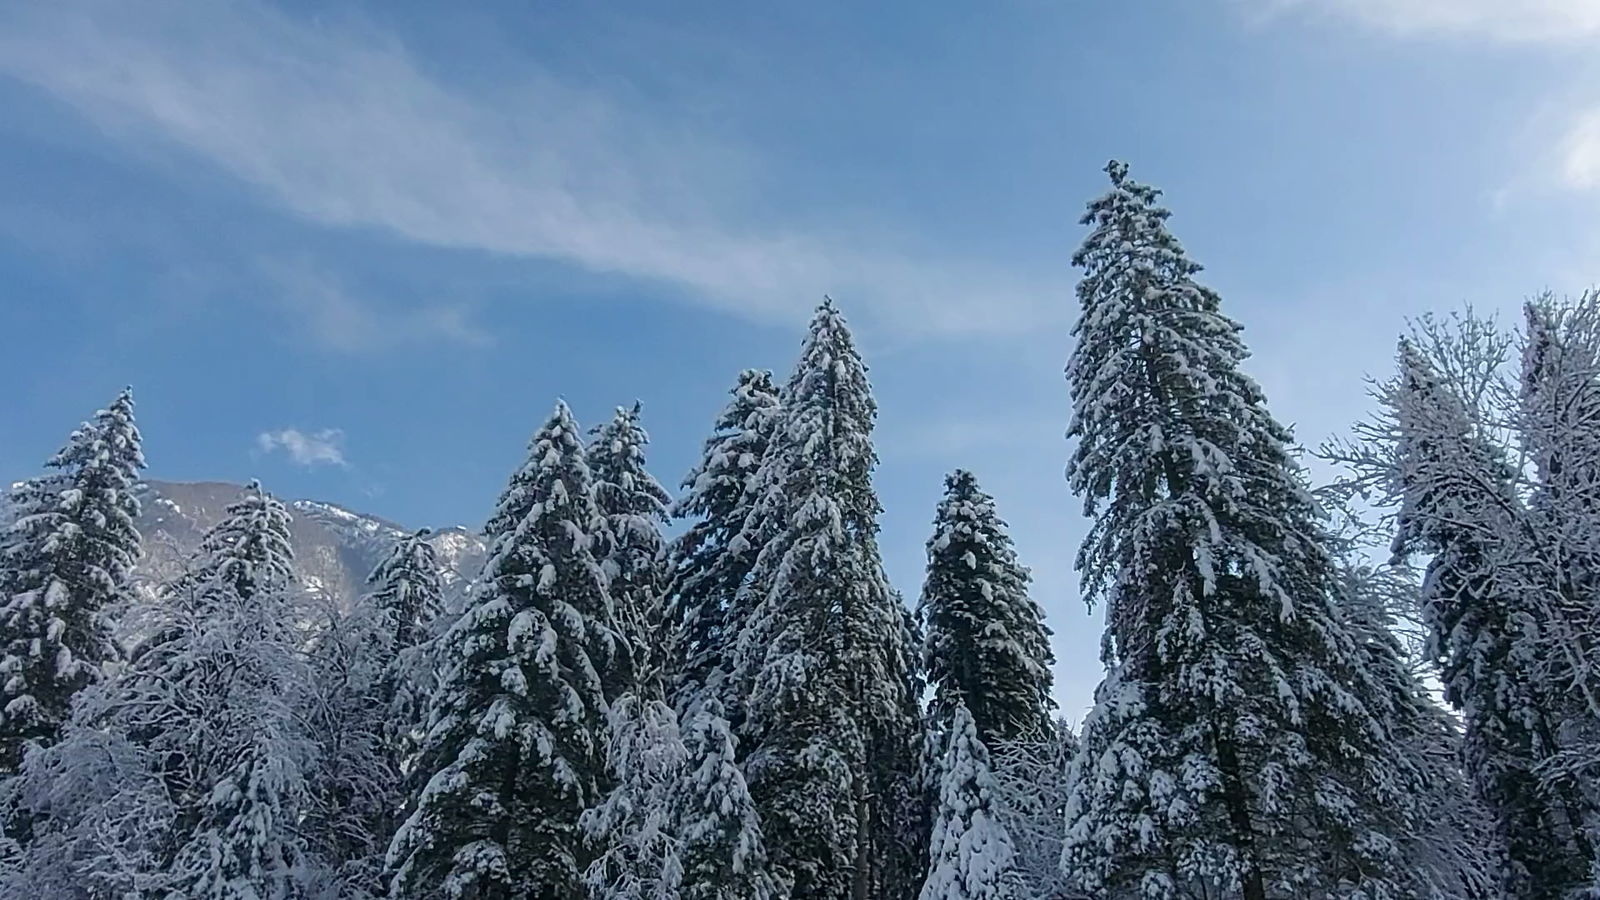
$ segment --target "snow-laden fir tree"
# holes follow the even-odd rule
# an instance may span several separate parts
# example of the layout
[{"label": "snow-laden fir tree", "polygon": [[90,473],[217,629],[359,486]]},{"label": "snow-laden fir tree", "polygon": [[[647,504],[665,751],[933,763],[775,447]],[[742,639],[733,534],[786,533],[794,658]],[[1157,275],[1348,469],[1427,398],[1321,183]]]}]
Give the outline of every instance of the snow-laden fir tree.
[{"label": "snow-laden fir tree", "polygon": [[598,803],[607,787],[602,753],[608,707],[602,688],[604,668],[617,658],[620,640],[601,568],[591,551],[607,529],[594,495],[578,427],[565,403],[561,403],[533,439],[528,461],[513,477],[496,516],[518,506],[528,510],[515,527],[498,535],[473,600],[440,642],[441,680],[430,701],[429,728],[417,766],[425,782],[390,847],[394,897],[465,900],[573,900],[584,896],[584,873],[590,861],[578,822],[584,810]]},{"label": "snow-laden fir tree", "polygon": [[131,389],[124,389],[109,406],[79,428],[47,463],[48,474],[21,483],[10,498],[10,519],[0,537],[0,773],[15,772],[27,741],[51,743],[68,715],[72,696],[100,676],[102,666],[119,654],[108,618],[124,600],[141,540],[134,523],[140,508],[134,492],[144,463],[140,435],[134,421]]},{"label": "snow-laden fir tree", "polygon": [[904,609],[886,583],[877,544],[878,501],[870,481],[876,458],[870,441],[876,410],[863,364],[842,316],[830,299],[819,308],[783,397],[783,422],[757,478],[751,522],[776,524],[736,602],[755,609],[739,638],[735,678],[750,690],[746,727],[751,745],[745,769],[772,856],[797,898],[900,898],[916,890],[899,875],[903,843],[896,792],[882,791],[884,784],[916,785],[920,721],[910,716],[905,694],[915,660]]},{"label": "snow-laden fir tree", "polygon": [[388,724],[386,731],[387,753],[399,768],[408,768],[426,727],[427,703],[438,678],[435,640],[440,632],[445,609],[440,566],[427,528],[403,537],[366,580],[372,590],[366,606],[378,616],[378,638],[373,649],[383,663],[380,698]]},{"label": "snow-laden fir tree", "polygon": [[1015,850],[997,812],[997,790],[987,750],[978,733],[972,716],[958,700],[950,712],[945,741],[946,745],[939,768],[940,784],[938,804],[935,811],[929,870],[919,896],[920,900],[1019,900],[1023,896],[1014,870]]},{"label": "snow-laden fir tree", "polygon": [[661,529],[667,518],[668,493],[646,468],[645,449],[649,439],[640,421],[641,404],[635,403],[631,408],[619,407],[611,421],[595,429],[587,452],[598,505],[607,522],[610,537],[600,560],[609,580],[611,597],[628,643],[630,671],[618,672],[623,681],[611,688],[610,699],[638,686],[643,696],[656,697],[663,693],[663,670],[671,656],[663,606],[667,567],[666,544]]},{"label": "snow-laden fir tree", "polygon": [[1130,180],[1126,165],[1112,162],[1110,192],[1091,203],[1083,222],[1093,230],[1072,260],[1085,271],[1077,292],[1082,307],[1067,373],[1075,409],[1069,434],[1077,443],[1067,472],[1093,523],[1077,560],[1088,600],[1105,604],[1107,673],[1083,729],[1068,808],[1063,865],[1080,889],[1094,896],[1134,895],[1149,900],[1218,896],[1256,899],[1414,896],[1414,880],[1396,838],[1412,826],[1411,799],[1418,776],[1385,730],[1386,711],[1367,706],[1378,692],[1334,606],[1331,567],[1319,513],[1289,452],[1290,434],[1267,411],[1261,390],[1238,367],[1246,355],[1238,325],[1220,313],[1218,295],[1194,281],[1198,269],[1168,230],[1157,190]]},{"label": "snow-laden fir tree", "polygon": [[191,569],[166,588],[155,610],[158,637],[110,679],[84,692],[59,744],[28,755],[16,797],[41,827],[27,854],[28,880],[40,885],[55,877],[74,886],[57,897],[135,896],[240,900],[302,896],[313,887],[299,829],[307,809],[305,777],[316,753],[292,704],[309,678],[297,647],[298,598],[290,571],[287,510],[253,483],[205,537]]},{"label": "snow-laden fir tree", "polygon": [[643,699],[638,693],[628,693],[610,707],[607,764],[614,788],[602,803],[582,814],[581,825],[596,855],[585,874],[590,900],[679,900],[684,878],[682,847],[674,819],[675,796],[682,782],[687,756],[675,711],[661,699]]},{"label": "snow-laden fir tree", "polygon": [[1018,562],[1013,544],[990,496],[980,488],[973,473],[959,469],[945,479],[945,493],[935,516],[934,533],[927,545],[928,567],[919,608],[924,624],[924,666],[935,691],[931,709],[936,728],[945,726],[956,706],[965,704],[985,745],[1046,731],[1051,725],[1051,650],[1041,608],[1029,597],[1029,572]]},{"label": "snow-laden fir tree", "polygon": [[684,492],[673,509],[674,516],[692,522],[671,547],[672,572],[669,614],[679,629],[673,701],[681,712],[703,696],[716,699],[736,730],[743,721],[744,696],[732,686],[733,650],[750,614],[751,593],[741,591],[762,544],[743,535],[744,527],[764,524],[750,515],[756,503],[757,477],[779,419],[779,398],[769,372],[751,369],[741,372],[729,403],[719,416],[699,462],[683,481]]},{"label": "snow-laden fir tree", "polygon": [[674,819],[682,844],[683,900],[780,900],[788,895],[787,889],[773,873],[759,819],[742,771],[736,762],[736,748],[731,729],[714,698],[693,705],[684,717],[682,729],[687,764],[675,795]]},{"label": "snow-laden fir tree", "polygon": [[1382,394],[1392,424],[1385,439],[1392,441],[1393,471],[1391,490],[1399,501],[1395,556],[1422,555],[1428,559],[1423,588],[1424,614],[1430,630],[1430,653],[1439,663],[1446,699],[1462,713],[1464,763],[1494,824],[1506,864],[1500,880],[1507,897],[1558,897],[1586,883],[1590,853],[1583,827],[1585,800],[1578,791],[1550,789],[1539,773],[1559,750],[1560,719],[1540,679],[1539,623],[1544,619],[1538,600],[1551,576],[1538,563],[1540,553],[1505,452],[1489,439],[1460,388],[1424,349],[1407,339],[1400,344],[1398,377]]}]

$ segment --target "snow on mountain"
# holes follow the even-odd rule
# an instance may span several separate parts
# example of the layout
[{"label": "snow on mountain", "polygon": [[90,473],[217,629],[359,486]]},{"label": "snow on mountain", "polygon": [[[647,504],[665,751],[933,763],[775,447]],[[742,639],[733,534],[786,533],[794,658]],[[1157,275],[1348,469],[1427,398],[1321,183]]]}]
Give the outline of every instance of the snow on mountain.
[{"label": "snow on mountain", "polygon": [[[334,504],[315,500],[295,500],[288,504],[291,515],[291,543],[299,576],[308,588],[344,606],[365,592],[367,576],[409,529],[378,517],[356,512]],[[240,485],[217,482],[180,482],[146,481],[141,488],[142,513],[137,523],[145,543],[137,577],[148,584],[163,581],[177,574],[193,552],[204,532],[220,520],[227,505],[244,489]],[[478,534],[459,526],[434,531],[430,539],[441,563],[446,603],[458,609],[486,556],[487,546]]]}]

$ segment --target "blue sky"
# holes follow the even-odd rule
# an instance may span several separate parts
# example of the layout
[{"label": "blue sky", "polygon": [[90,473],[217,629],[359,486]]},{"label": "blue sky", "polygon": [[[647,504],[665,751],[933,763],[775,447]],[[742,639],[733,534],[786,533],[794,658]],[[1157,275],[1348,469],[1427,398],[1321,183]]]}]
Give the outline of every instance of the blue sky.
[{"label": "blue sky", "polygon": [[0,6],[0,477],[30,475],[72,426],[126,383],[135,384],[153,478],[263,480],[280,494],[333,500],[410,524],[480,523],[531,433],[559,394],[589,423],[636,397],[644,401],[658,477],[673,485],[689,465],[739,368],[789,368],[809,309],[830,292],[854,322],[878,391],[885,556],[899,588],[915,597],[929,520],[947,469],[968,466],[999,499],[1057,633],[1059,695],[1076,718],[1098,678],[1098,622],[1077,599],[1070,565],[1083,524],[1064,483],[1067,358],[1079,214],[1114,155],[1166,192],[1175,228],[1246,332],[1275,411],[1313,445],[1364,413],[1364,375],[1384,372],[1406,316],[1468,304],[1507,311],[1538,290],[1578,291],[1591,283],[1600,246],[1600,85],[1600,0],[1136,0],[1113,4],[1004,0],[988,4],[732,3],[139,3],[22,0]]}]

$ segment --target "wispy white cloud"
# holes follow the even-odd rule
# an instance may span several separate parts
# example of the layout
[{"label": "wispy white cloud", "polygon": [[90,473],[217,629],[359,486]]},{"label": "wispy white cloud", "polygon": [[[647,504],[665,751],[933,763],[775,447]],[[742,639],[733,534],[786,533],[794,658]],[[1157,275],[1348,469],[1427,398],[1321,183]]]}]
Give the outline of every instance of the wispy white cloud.
[{"label": "wispy white cloud", "polygon": [[257,437],[257,447],[262,453],[284,452],[294,464],[309,468],[321,466],[349,467],[343,451],[344,433],[338,429],[325,429],[313,432],[305,432],[293,427],[274,431],[262,432]]},{"label": "wispy white cloud", "polygon": [[469,91],[434,78],[391,36],[370,28],[302,20],[254,4],[40,2],[0,7],[0,72],[37,86],[132,147],[175,149],[238,177],[269,202],[302,219],[327,226],[373,228],[422,244],[552,260],[671,285],[686,298],[754,318],[793,317],[830,291],[872,318],[912,332],[1018,331],[1059,312],[1065,274],[1034,278],[946,253],[914,254],[873,246],[856,235],[800,229],[748,212],[743,174],[761,168],[755,153],[691,135],[679,127],[529,69],[499,92]]},{"label": "wispy white cloud", "polygon": [[264,262],[265,277],[278,286],[277,304],[301,320],[308,336],[325,347],[348,352],[383,350],[399,344],[424,342],[477,345],[492,343],[492,337],[459,305],[436,303],[408,308],[359,296],[334,274],[302,262]]},{"label": "wispy white cloud", "polygon": [[1352,20],[1373,28],[1405,36],[1451,35],[1509,42],[1574,42],[1600,36],[1600,0],[1245,0],[1250,5],[1266,14],[1297,13],[1330,16]]},{"label": "wispy white cloud", "polygon": [[1567,187],[1579,190],[1589,190],[1600,189],[1600,104],[1581,111],[1573,116],[1559,147],[1561,177]]}]

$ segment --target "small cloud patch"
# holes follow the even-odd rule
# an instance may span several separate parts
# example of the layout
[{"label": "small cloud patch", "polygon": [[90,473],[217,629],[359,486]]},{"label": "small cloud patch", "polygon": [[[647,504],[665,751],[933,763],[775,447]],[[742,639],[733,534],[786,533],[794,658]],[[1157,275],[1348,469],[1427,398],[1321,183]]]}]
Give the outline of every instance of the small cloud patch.
[{"label": "small cloud patch", "polygon": [[262,453],[284,452],[293,463],[309,468],[328,465],[344,468],[349,467],[342,448],[344,435],[341,429],[325,429],[314,432],[304,432],[296,428],[287,428],[277,431],[262,432],[257,437],[257,446]]}]

